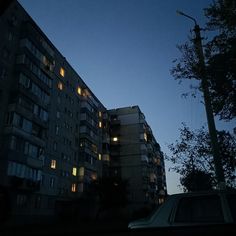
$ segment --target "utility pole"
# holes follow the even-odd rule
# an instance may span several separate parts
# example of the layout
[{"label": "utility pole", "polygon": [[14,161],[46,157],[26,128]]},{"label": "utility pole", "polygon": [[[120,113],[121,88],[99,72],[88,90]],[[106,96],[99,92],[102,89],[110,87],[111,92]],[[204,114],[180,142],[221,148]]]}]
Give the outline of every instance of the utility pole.
[{"label": "utility pole", "polygon": [[211,99],[208,86],[208,82],[206,76],[206,69],[204,56],[202,44],[202,40],[200,30],[201,30],[198,24],[197,23],[196,19],[182,12],[178,11],[177,12],[177,13],[186,17],[194,21],[195,26],[194,27],[195,36],[194,40],[194,44],[197,56],[198,56],[201,80],[201,86],[203,93],[206,113],[208,125],[208,128],[211,141],[212,150],[214,161],[215,168],[215,172],[219,189],[225,189],[225,178],[220,155],[216,129],[213,112],[211,101]]}]

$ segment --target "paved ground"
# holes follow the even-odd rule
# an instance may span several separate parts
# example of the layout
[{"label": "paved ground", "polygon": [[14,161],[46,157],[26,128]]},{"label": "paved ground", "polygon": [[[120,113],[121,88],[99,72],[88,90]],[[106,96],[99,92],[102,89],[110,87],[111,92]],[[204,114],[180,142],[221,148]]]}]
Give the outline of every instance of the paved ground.
[{"label": "paved ground", "polygon": [[98,222],[89,222],[83,221],[85,222],[69,223],[63,223],[63,222],[51,224],[34,224],[28,225],[12,226],[2,227],[0,230],[0,236],[7,235],[13,235],[16,233],[19,235],[75,235],[96,235],[123,235],[127,230],[127,222],[108,221]]}]

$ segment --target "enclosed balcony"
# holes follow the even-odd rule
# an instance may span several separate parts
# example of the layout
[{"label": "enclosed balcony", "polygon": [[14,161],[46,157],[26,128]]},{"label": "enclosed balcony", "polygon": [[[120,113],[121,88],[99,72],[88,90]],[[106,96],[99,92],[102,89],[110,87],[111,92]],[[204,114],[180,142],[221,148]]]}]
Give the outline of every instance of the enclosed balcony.
[{"label": "enclosed balcony", "polygon": [[33,168],[41,169],[43,166],[43,158],[45,157],[40,157],[36,159],[37,158],[33,158],[29,157],[27,159],[27,165]]}]

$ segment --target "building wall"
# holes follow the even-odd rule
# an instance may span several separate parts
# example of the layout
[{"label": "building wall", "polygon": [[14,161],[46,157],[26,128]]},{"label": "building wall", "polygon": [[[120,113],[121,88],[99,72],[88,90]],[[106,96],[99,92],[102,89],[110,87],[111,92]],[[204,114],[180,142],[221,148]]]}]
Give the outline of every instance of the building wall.
[{"label": "building wall", "polygon": [[[111,127],[110,131],[111,139],[111,165],[112,175],[119,175],[123,179],[128,180],[129,184],[129,200],[133,203],[137,204],[137,206],[155,203],[159,202],[160,194],[159,195],[160,190],[166,190],[166,184],[164,174],[165,172],[163,155],[158,144],[153,135],[151,129],[147,123],[143,114],[138,106],[134,106],[132,107],[127,107],[109,110],[109,112],[111,119]],[[117,141],[113,139],[117,137]]]},{"label": "building wall", "polygon": [[3,14],[0,19],[0,24],[2,30],[0,48],[2,56],[0,60],[0,105],[0,143],[1,147],[0,184],[2,189],[7,189],[11,199],[11,210],[13,215],[22,214],[54,214],[56,201],[69,200],[80,197],[87,189],[91,181],[102,175],[103,136],[108,136],[107,127],[103,128],[103,119],[106,115],[106,109],[87,86],[81,78],[74,70],[18,3],[15,1]]},{"label": "building wall", "polygon": [[[1,55],[0,60],[0,200],[9,199],[6,210],[15,216],[30,215],[54,215],[58,204],[82,197],[89,189],[91,182],[103,176],[118,176],[129,181],[129,198],[131,202],[139,204],[153,203],[158,197],[158,191],[166,186],[164,175],[164,159],[159,147],[143,115],[138,106],[114,109],[107,111],[104,106],[97,98],[82,79],[45,35],[17,1],[13,2],[0,17],[0,51]],[[154,163],[154,159],[159,159],[158,166]],[[150,185],[151,173],[154,180]]]}]

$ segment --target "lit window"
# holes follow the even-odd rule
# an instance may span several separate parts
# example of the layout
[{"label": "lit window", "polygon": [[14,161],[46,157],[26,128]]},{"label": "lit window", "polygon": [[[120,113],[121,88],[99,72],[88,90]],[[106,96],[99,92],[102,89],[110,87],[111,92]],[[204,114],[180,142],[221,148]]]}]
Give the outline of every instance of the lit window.
[{"label": "lit window", "polygon": [[156,175],[153,173],[151,173],[150,176],[150,182],[153,182],[151,183],[155,182],[156,178]]},{"label": "lit window", "polygon": [[163,204],[164,202],[164,198],[160,198],[158,199],[159,203],[159,204]]},{"label": "lit window", "polygon": [[74,192],[76,192],[76,184],[74,182],[71,187],[71,191]]},{"label": "lit window", "polygon": [[84,171],[85,173],[84,167],[80,167],[79,170],[79,176],[84,176]]},{"label": "lit window", "polygon": [[146,142],[147,140],[147,135],[148,134],[144,133],[144,138]]},{"label": "lit window", "polygon": [[118,141],[118,137],[114,137],[113,136],[112,141],[117,142]]},{"label": "lit window", "polygon": [[51,167],[52,169],[56,169],[56,160],[51,160]]},{"label": "lit window", "polygon": [[73,167],[72,171],[72,175],[75,176],[77,175],[77,168],[75,167]]},{"label": "lit window", "polygon": [[100,160],[101,162],[102,158],[102,156],[99,152],[98,156],[98,160]]},{"label": "lit window", "polygon": [[80,96],[82,93],[82,91],[80,87],[77,88],[77,92]]},{"label": "lit window", "polygon": [[92,149],[94,153],[97,153],[97,146],[94,144],[92,144]]},{"label": "lit window", "polygon": [[63,78],[65,76],[65,72],[64,68],[61,67],[60,70],[60,74]]},{"label": "lit window", "polygon": [[99,121],[99,128],[102,128],[102,123],[103,122]]},{"label": "lit window", "polygon": [[104,154],[102,158],[103,161],[108,161],[109,163],[110,159],[110,156],[108,154]]},{"label": "lit window", "polygon": [[96,173],[92,173],[91,175],[91,179],[94,180],[98,179],[97,178],[97,174]]},{"label": "lit window", "polygon": [[102,113],[103,112],[99,111],[99,117],[102,117]]},{"label": "lit window", "polygon": [[58,84],[58,88],[59,90],[63,90],[63,86],[62,82],[59,82]]}]

